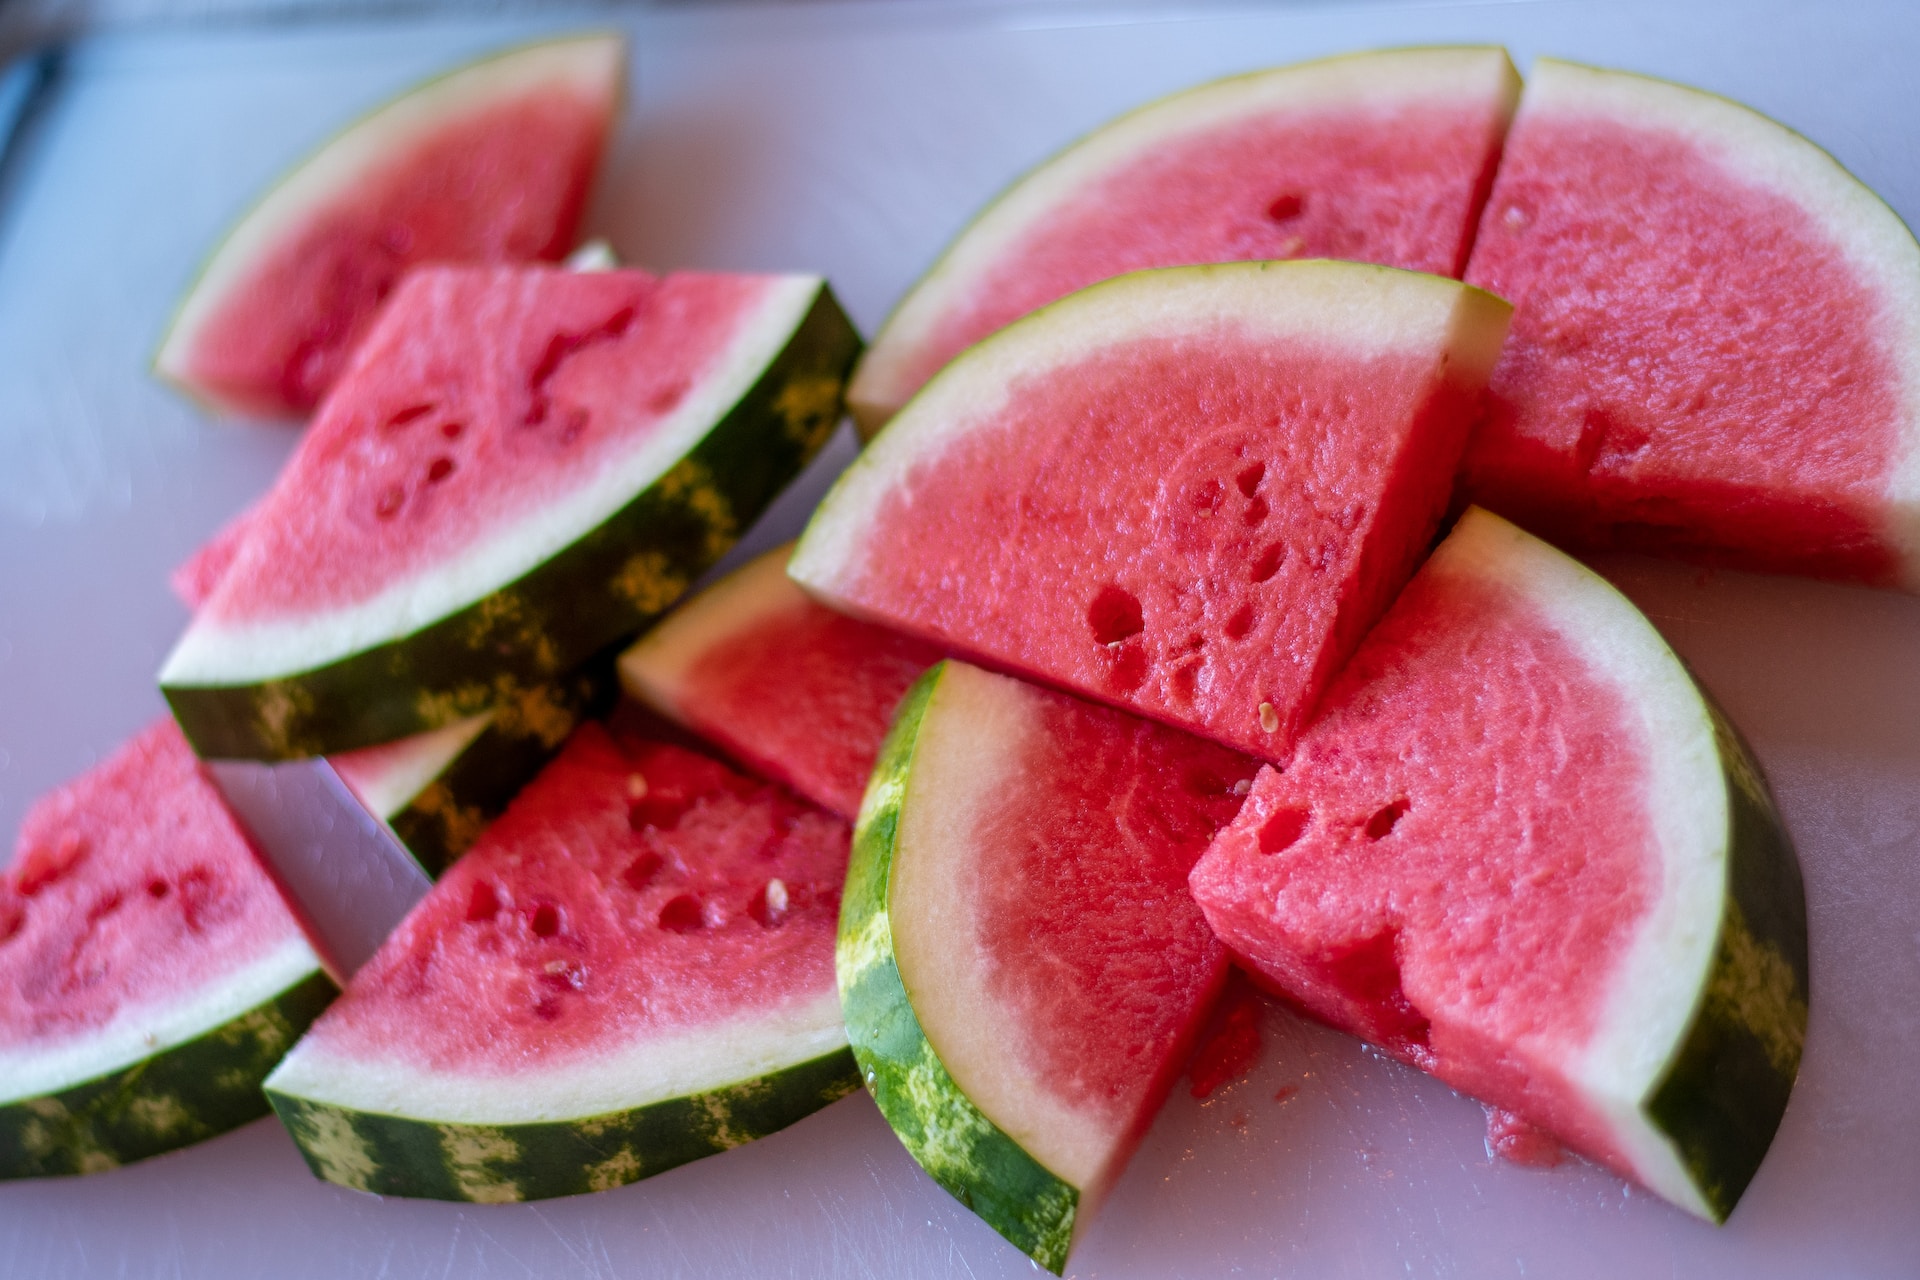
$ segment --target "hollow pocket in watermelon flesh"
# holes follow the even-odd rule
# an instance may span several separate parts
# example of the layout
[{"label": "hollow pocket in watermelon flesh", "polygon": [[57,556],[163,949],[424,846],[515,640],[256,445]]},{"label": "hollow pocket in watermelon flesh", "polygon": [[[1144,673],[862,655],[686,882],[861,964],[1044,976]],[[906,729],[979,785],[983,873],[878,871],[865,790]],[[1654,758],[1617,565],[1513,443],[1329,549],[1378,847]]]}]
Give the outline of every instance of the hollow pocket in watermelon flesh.
[{"label": "hollow pocket in watermelon flesh", "polygon": [[260,1082],[335,993],[301,931],[173,723],[163,720],[150,726],[89,772],[37,801],[22,823],[16,854],[0,883],[0,1178],[97,1172],[199,1141],[266,1114]]},{"label": "hollow pocket in watermelon flesh", "polygon": [[1179,1073],[1226,972],[1226,959],[1185,887],[1188,872],[1218,828],[1235,814],[1255,761],[1178,731],[949,660],[925,674],[903,701],[864,799],[842,909],[836,962],[849,1039],[868,1088],[904,1145],[933,1178],[1039,1264],[1059,1272]]},{"label": "hollow pocket in watermelon flesh", "polygon": [[273,1105],[319,1178],[376,1193],[495,1203],[607,1189],[773,1132],[857,1087],[834,989],[832,939],[848,847],[845,823],[703,756],[653,741],[616,738],[590,721],[414,910],[265,1085]]},{"label": "hollow pocket in watermelon flesh", "polygon": [[1521,83],[1508,58],[1499,48],[1430,48],[1374,52],[1309,62],[1213,82],[1167,97],[1109,123],[1018,180],[968,226],[889,317],[855,374],[848,400],[864,434],[872,435],[940,368],[967,346],[1045,304],[1106,278],[1145,268],[1252,259],[1339,258],[1456,276],[1461,272]]},{"label": "hollow pocket in watermelon flesh", "polygon": [[300,417],[311,413],[340,373],[384,300],[409,268],[422,263],[558,260],[571,248],[624,87],[624,45],[616,35],[591,35],[529,45],[490,57],[425,82],[342,131],[288,173],[225,235],[183,300],[155,358],[155,371],[220,411],[266,417]]},{"label": "hollow pocket in watermelon flesh", "polygon": [[1512,333],[1492,377],[1493,410],[1466,452],[1464,489],[1476,501],[1563,545],[1648,551],[1729,565],[1912,587],[1920,581],[1920,248],[1894,212],[1812,143],[1752,111],[1696,89],[1542,58],[1530,77],[1466,275],[1517,304]]},{"label": "hollow pocket in watermelon flesh", "polygon": [[1646,619],[1599,577],[1503,520],[1472,508],[1424,567],[1338,679],[1285,771],[1262,770],[1245,807],[1193,871],[1192,888],[1216,933],[1258,976],[1318,1016],[1527,1121],[1693,1213],[1723,1220],[1758,1168],[1787,1103],[1805,1034],[1808,994],[1805,910],[1798,866],[1751,756]]},{"label": "hollow pocket in watermelon flesh", "polygon": [[630,696],[722,749],[754,770],[849,820],[854,819],[896,706],[917,677],[943,657],[942,651],[906,635],[830,611],[807,597],[785,574],[791,544],[767,552],[686,601],[620,656],[621,685]]},{"label": "hollow pocket in watermelon flesh", "polygon": [[840,478],[809,524],[788,571],[830,606],[1268,758],[1282,758],[1317,694],[1411,571],[1437,524],[1509,312],[1505,302],[1449,280],[1367,265],[1309,262],[1228,264],[1141,272],[1089,288],[1004,329],[947,366]]},{"label": "hollow pocket in watermelon flesh", "polygon": [[859,341],[818,277],[581,272],[525,268],[425,268],[407,277],[252,520],[231,566],[168,658],[160,683],[189,738],[203,756],[274,759],[354,750],[449,725],[562,674],[666,610],[822,445],[839,415],[839,389]]}]

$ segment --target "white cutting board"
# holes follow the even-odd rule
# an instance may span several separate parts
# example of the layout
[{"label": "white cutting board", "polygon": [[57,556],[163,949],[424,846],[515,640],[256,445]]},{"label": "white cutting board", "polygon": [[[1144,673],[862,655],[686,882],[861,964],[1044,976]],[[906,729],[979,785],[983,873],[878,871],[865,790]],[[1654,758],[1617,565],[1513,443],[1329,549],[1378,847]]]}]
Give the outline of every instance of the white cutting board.
[{"label": "white cutting board", "polygon": [[[1774,786],[1806,871],[1815,991],[1805,1065],[1771,1155],[1728,1226],[1707,1227],[1585,1165],[1526,1171],[1487,1158],[1478,1106],[1335,1035],[1270,1010],[1258,1070],[1201,1105],[1181,1087],[1070,1269],[1083,1277],[1893,1277],[1920,1274],[1920,599],[1624,561],[1606,566],[1648,610],[1747,731]],[[1751,102],[1825,144],[1909,218],[1920,222],[1920,7],[1905,5],[1663,4],[1362,5],[1284,8],[840,6],[634,11],[615,15],[635,36],[635,96],[595,221],[627,257],[654,267],[825,270],[866,332],[971,211],[1017,172],[1112,113],[1206,77],[1358,47],[1443,40],[1504,40],[1522,64],[1541,51],[1669,75]],[[165,588],[166,571],[269,480],[292,435],[211,423],[145,377],[145,358],[202,251],[261,184],[356,112],[447,62],[562,21],[512,24],[278,28],[110,39],[80,46],[0,225],[0,840],[7,845],[31,796],[87,765],[161,708],[151,677],[185,616]],[[536,1205],[480,1207],[379,1200],[315,1182],[272,1120],[183,1152],[87,1180],[0,1184],[0,1275],[15,1276],[1015,1277],[1033,1268],[920,1174],[861,1095],[771,1138],[616,1192]],[[803,501],[786,504],[757,542],[798,527]]]}]

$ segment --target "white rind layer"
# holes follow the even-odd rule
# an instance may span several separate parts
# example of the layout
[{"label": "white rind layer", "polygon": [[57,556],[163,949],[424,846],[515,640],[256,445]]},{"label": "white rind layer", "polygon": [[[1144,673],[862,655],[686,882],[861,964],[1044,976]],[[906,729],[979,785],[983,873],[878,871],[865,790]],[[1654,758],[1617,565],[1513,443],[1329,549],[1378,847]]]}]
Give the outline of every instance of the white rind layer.
[{"label": "white rind layer", "polygon": [[390,744],[328,757],[337,774],[371,814],[388,821],[438,778],[468,749],[493,720],[492,711]]},{"label": "white rind layer", "polygon": [[278,942],[265,955],[229,973],[219,975],[170,1003],[145,1003],[119,1012],[105,1025],[59,1042],[0,1046],[0,1106],[51,1094],[126,1068],[198,1038],[271,1001],[291,987],[320,971],[320,961],[303,937],[296,933]]},{"label": "white rind layer", "polygon": [[1839,250],[1859,283],[1880,298],[1881,347],[1899,374],[1904,438],[1885,495],[1891,509],[1886,538],[1901,556],[1901,580],[1908,590],[1920,591],[1920,245],[1898,214],[1825,151],[1797,133],[1745,106],[1703,91],[1643,76],[1541,57],[1531,70],[1514,128],[1524,129],[1529,118],[1597,117],[1685,140],[1736,180],[1801,207]]},{"label": "white rind layer", "polygon": [[1343,109],[1387,112],[1411,103],[1462,100],[1497,104],[1504,120],[1512,118],[1521,83],[1505,51],[1496,47],[1435,47],[1371,52],[1324,59],[1212,82],[1150,103],[1094,131],[1016,181],[966,227],[890,315],[855,371],[847,399],[871,431],[915,393],[909,372],[935,329],[1023,237],[1085,190],[1149,152],[1180,145],[1182,139],[1262,116],[1304,115]]},{"label": "white rind layer", "polygon": [[1142,339],[1231,334],[1311,343],[1357,362],[1398,353],[1427,356],[1465,386],[1483,386],[1505,336],[1509,305],[1491,295],[1451,280],[1384,267],[1333,261],[1238,263],[1141,271],[1096,284],[1025,317],[964,353],[934,377],[840,477],[810,521],[787,568],[800,586],[842,611],[865,616],[845,595],[861,579],[867,556],[887,554],[871,525],[890,496],[916,501],[910,474],[967,433],[992,422],[1019,383],[1086,360],[1115,345]]},{"label": "white rind layer", "polygon": [[1023,784],[1020,771],[1026,745],[1039,730],[1032,701],[1017,681],[949,660],[922,715],[902,800],[888,888],[888,909],[894,957],[904,991],[926,1038],[953,1081],[976,1108],[1052,1174],[1081,1191],[1084,1212],[1088,1193],[1102,1190],[1116,1136],[1098,1121],[1037,1088],[1020,1067],[1030,1056],[1014,1039],[1018,1032],[984,982],[999,960],[984,944],[971,906],[978,901],[983,859],[974,842],[999,827],[992,817]]},{"label": "white rind layer", "polygon": [[320,1105],[432,1122],[497,1126],[587,1119],[720,1089],[808,1062],[847,1046],[837,990],[831,986],[775,1010],[757,1011],[723,1023],[648,1034],[623,1045],[599,1047],[571,1061],[485,1073],[434,1067],[398,1057],[382,1059],[343,1052],[330,1045],[324,1020],[295,1046],[264,1084],[267,1089]]},{"label": "white rind layer", "polygon": [[1661,861],[1656,897],[1606,986],[1613,993],[1588,1044],[1575,1060],[1556,1065],[1605,1123],[1641,1180],[1660,1195],[1708,1220],[1714,1219],[1671,1140],[1650,1122],[1644,1110],[1680,1050],[1707,991],[1726,908],[1732,818],[1726,780],[1709,711],[1685,667],[1648,620],[1609,583],[1568,556],[1480,508],[1470,508],[1430,560],[1427,572],[1493,584],[1519,598],[1566,641],[1597,680],[1616,689],[1639,723],[1638,744],[1644,748],[1649,813]]},{"label": "white rind layer", "polygon": [[698,708],[685,706],[684,682],[695,663],[725,639],[752,631],[760,620],[777,615],[806,602],[784,572],[793,545],[788,543],[768,551],[676,607],[669,616],[646,633],[619,657],[618,667],[622,688],[628,695],[684,726],[698,715]]},{"label": "white rind layer", "polygon": [[367,600],[326,612],[285,619],[223,623],[201,610],[169,656],[158,678],[163,687],[220,686],[257,683],[310,671],[423,629],[515,582],[601,525],[672,468],[754,385],[799,329],[825,284],[818,276],[771,276],[756,315],[744,320],[710,374],[629,455],[610,461],[564,502],[544,503],[488,535],[445,564],[424,569]]},{"label": "white rind layer", "polygon": [[197,396],[206,392],[191,381],[186,365],[207,323],[223,309],[236,289],[311,216],[449,123],[546,86],[571,88],[585,99],[604,98],[612,115],[624,86],[625,44],[619,35],[596,34],[523,46],[464,66],[415,88],[349,125],[287,173],[234,225],[210,257],[183,302],[154,360],[155,371]]}]

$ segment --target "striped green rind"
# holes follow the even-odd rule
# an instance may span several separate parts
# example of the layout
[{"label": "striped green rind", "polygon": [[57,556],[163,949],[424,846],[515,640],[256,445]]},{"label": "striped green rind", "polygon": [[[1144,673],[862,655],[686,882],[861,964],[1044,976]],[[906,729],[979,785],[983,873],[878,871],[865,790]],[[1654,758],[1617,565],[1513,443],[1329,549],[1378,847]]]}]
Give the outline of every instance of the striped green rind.
[{"label": "striped green rind", "polygon": [[163,684],[162,690],[188,738],[202,757],[278,760],[348,751],[422,733],[507,703],[574,668],[598,650],[633,634],[666,611],[734,542],[825,442],[840,417],[842,388],[862,343],[831,293],[823,284],[803,322],[755,384],[676,465],[599,526],[515,581],[424,628],[320,667],[260,682],[228,685]]},{"label": "striped green rind", "polygon": [[268,1106],[260,1084],[302,1033],[338,993],[333,983],[317,969],[267,1002],[198,1037],[128,1066],[58,1092],[0,1105],[0,1178],[22,1178],[99,1172],[198,1142],[267,1114]]},{"label": "striped green rind", "polygon": [[496,709],[486,728],[431,782],[385,820],[427,873],[437,879],[556,753],[582,719],[600,715],[610,707],[618,688],[612,666],[618,646],[596,657],[566,679],[520,691]]},{"label": "striped green rind", "polygon": [[1729,812],[1728,897],[1716,951],[1699,1009],[1676,1056],[1644,1107],[1655,1125],[1670,1137],[1715,1220],[1724,1221],[1758,1169],[1784,1113],[1800,1062],[1808,1018],[1809,976],[1805,903],[1801,871],[1767,788],[1746,744],[1704,690],[1700,694],[1711,716],[1727,786]]},{"label": "striped green rind", "polygon": [[515,1202],[607,1190],[765,1136],[852,1092],[857,1086],[852,1054],[842,1048],[756,1079],[619,1112],[568,1120],[494,1126],[421,1120],[340,1107],[269,1088],[265,1094],[317,1177],[349,1188],[381,1194],[482,1203]]},{"label": "striped green rind", "polygon": [[1080,1191],[1051,1173],[977,1108],[947,1072],[917,1019],[895,962],[888,895],[901,810],[920,726],[948,664],[940,663],[925,674],[903,698],[872,775],[855,831],[836,944],[836,972],[849,1040],[867,1088],[908,1152],[938,1183],[1041,1266],[1060,1274],[1073,1238]]}]

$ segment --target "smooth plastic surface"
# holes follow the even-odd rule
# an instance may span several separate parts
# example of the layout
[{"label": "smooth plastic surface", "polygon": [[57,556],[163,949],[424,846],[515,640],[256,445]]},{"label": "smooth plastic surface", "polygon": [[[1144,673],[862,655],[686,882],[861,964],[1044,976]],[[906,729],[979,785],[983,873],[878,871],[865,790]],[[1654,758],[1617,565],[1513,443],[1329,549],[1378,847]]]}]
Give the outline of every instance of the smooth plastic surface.
[{"label": "smooth plastic surface", "polygon": [[[1541,1172],[1490,1161],[1479,1107],[1341,1037],[1269,1011],[1261,1065],[1200,1104],[1180,1085],[1070,1269],[1103,1280],[1196,1277],[1908,1277],[1920,1252],[1920,742],[1920,599],[1626,561],[1609,565],[1750,735],[1806,867],[1815,993],[1805,1065],[1774,1150],[1727,1227],[1712,1229],[1579,1162]],[[1910,220],[1920,216],[1919,10],[1908,4],[1570,2],[1207,9],[884,5],[642,11],[620,17],[634,34],[635,96],[591,227],[647,268],[824,271],[866,332],[959,225],[1014,173],[1121,109],[1206,77],[1350,48],[1438,40],[1505,40],[1522,66],[1541,51],[1677,77],[1752,103],[1828,146]],[[151,678],[186,616],[165,585],[170,567],[267,484],[292,435],[212,424],[147,376],[143,365],[198,257],[263,182],[354,113],[428,72],[536,29],[520,25],[319,27],[108,41],[79,48],[0,216],[0,849],[32,795],[85,767],[161,709]],[[1028,1277],[1029,1263],[921,1175],[862,1095],[760,1142],[611,1193],[527,1207],[390,1203],[316,1183],[271,1120],[150,1163],[82,1180],[0,1185],[0,1273],[25,1277],[660,1277]],[[849,458],[844,438],[741,555],[795,533],[827,470]]]}]

